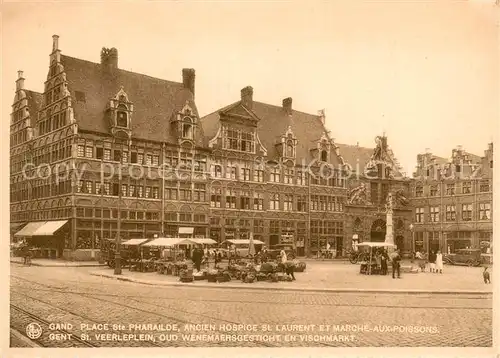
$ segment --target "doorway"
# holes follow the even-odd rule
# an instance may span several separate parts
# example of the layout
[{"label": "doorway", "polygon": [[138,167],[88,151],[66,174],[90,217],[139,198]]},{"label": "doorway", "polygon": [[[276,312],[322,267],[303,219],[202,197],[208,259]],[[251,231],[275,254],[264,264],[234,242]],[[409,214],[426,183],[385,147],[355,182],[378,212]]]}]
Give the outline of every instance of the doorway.
[{"label": "doorway", "polygon": [[397,236],[395,242],[397,249],[399,249],[402,253],[404,249],[404,237],[402,236]]},{"label": "doorway", "polygon": [[379,219],[374,221],[371,228],[370,237],[370,241],[375,242],[383,242],[385,241],[386,229],[386,222],[383,220]]}]

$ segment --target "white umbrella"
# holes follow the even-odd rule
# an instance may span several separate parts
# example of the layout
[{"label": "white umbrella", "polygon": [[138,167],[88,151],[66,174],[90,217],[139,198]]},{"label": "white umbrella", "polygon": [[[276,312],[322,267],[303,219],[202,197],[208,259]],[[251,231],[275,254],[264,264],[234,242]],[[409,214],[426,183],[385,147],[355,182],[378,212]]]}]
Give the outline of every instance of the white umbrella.
[{"label": "white umbrella", "polygon": [[255,249],[253,237],[253,233],[251,232],[249,236],[249,255],[255,255]]}]

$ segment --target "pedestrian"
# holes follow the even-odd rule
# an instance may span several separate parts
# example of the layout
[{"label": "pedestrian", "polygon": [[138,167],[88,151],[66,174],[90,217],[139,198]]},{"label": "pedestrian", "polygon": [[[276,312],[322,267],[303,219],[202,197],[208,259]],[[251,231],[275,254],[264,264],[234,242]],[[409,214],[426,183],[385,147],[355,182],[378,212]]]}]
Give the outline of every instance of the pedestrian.
[{"label": "pedestrian", "polygon": [[201,268],[201,264],[203,257],[203,251],[199,248],[198,247],[193,250],[192,259],[192,260],[195,265],[197,272],[200,272]]},{"label": "pedestrian", "polygon": [[401,258],[400,253],[398,248],[394,253],[392,257],[392,278],[394,279],[396,278],[395,275],[397,271],[397,277],[400,278],[400,266]]},{"label": "pedestrian", "polygon": [[436,270],[436,255],[434,251],[432,249],[429,254],[429,269],[431,273],[434,273]]},{"label": "pedestrian", "polygon": [[486,270],[488,270],[488,268],[486,265],[484,268],[483,275],[484,283],[487,284],[491,283],[490,278],[490,273]]},{"label": "pedestrian", "polygon": [[289,261],[284,263],[285,269],[285,273],[293,279],[291,280],[296,280],[295,276],[294,275],[294,270],[295,266],[293,262],[292,262]]},{"label": "pedestrian", "polygon": [[388,267],[387,263],[389,258],[386,250],[384,249],[383,248],[381,255],[381,274],[383,275],[387,275]]},{"label": "pedestrian", "polygon": [[435,264],[436,268],[436,272],[443,273],[443,256],[440,250],[438,250],[436,256]]}]

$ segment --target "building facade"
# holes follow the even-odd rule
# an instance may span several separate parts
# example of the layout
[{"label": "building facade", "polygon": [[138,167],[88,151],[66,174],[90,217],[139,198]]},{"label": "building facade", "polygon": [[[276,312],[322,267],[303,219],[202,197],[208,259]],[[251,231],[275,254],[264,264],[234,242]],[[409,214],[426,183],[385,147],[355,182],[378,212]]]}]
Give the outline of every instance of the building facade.
[{"label": "building facade", "polygon": [[414,244],[415,250],[426,251],[439,249],[444,253],[453,253],[462,248],[480,248],[485,254],[492,244],[493,222],[492,216],[493,202],[493,144],[489,143],[482,157],[467,152],[461,147],[452,150],[451,159],[442,158],[428,153],[417,155],[417,167],[412,184],[412,205],[414,221]]}]

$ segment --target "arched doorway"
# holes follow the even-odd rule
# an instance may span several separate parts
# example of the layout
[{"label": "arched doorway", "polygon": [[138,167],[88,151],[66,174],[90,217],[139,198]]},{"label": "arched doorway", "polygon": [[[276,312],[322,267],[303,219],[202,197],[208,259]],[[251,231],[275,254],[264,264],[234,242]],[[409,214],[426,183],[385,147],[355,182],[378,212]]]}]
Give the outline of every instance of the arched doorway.
[{"label": "arched doorway", "polygon": [[386,223],[384,220],[378,219],[373,222],[371,229],[370,236],[370,241],[375,242],[383,242],[385,241],[386,229]]}]

